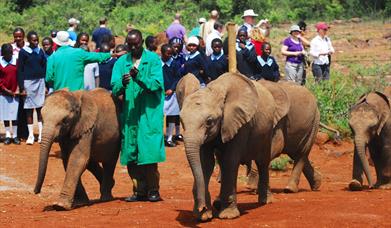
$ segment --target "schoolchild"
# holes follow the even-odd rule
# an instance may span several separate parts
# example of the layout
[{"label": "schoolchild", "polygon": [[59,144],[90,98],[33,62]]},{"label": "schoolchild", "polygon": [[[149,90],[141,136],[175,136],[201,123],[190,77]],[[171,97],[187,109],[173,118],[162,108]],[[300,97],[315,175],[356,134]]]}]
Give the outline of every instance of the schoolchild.
[{"label": "schoolchild", "polygon": [[[117,60],[117,58],[110,57],[110,58],[98,64],[99,68],[99,87],[107,89],[109,91],[111,91],[112,90],[111,83],[112,72],[114,65]],[[101,43],[100,48],[100,52],[105,53],[110,53],[110,45],[107,43]]]},{"label": "schoolchild", "polygon": [[89,42],[89,34],[84,32],[82,32],[78,34],[75,45],[73,46],[76,48],[80,48],[80,46],[84,45],[88,46]]},{"label": "schoolchild", "polygon": [[254,68],[252,64],[251,63],[250,57],[252,54],[252,52],[255,53],[255,49],[254,46],[249,39],[247,30],[246,26],[242,26],[239,30],[237,36],[236,44],[237,62],[237,68],[240,73],[248,77],[253,79],[254,77]]},{"label": "schoolchild", "polygon": [[147,36],[145,40],[145,43],[146,47],[149,51],[156,52],[158,48],[158,45],[156,37],[152,36]]},{"label": "schoolchild", "polygon": [[207,78],[205,75],[205,58],[198,50],[199,45],[199,41],[198,38],[193,36],[188,39],[188,42],[186,46],[188,53],[185,58],[185,61],[182,68],[183,68],[183,75],[186,75],[187,73],[191,73],[196,76],[199,81],[200,81],[201,87],[204,87],[206,82],[207,82]]},{"label": "schoolchild", "polygon": [[18,63],[18,76],[19,86],[21,93],[26,95],[24,105],[29,135],[26,141],[26,145],[32,145],[35,139],[33,132],[33,111],[36,110],[37,114],[39,132],[38,143],[41,143],[42,129],[42,120],[41,109],[44,103],[45,97],[45,83],[46,65],[47,61],[43,51],[39,46],[39,39],[38,34],[34,31],[30,31],[27,35],[27,39],[29,43],[29,46],[22,49],[19,54]]},{"label": "schoolchild", "polygon": [[263,79],[276,82],[280,79],[279,67],[275,59],[271,55],[271,46],[269,43],[265,42],[266,43],[263,43],[261,48],[262,50],[262,55],[260,56],[252,54],[252,61],[254,62],[255,68],[254,73],[254,77],[256,80]]},{"label": "schoolchild", "polygon": [[179,123],[179,107],[176,96],[175,90],[178,82],[180,78],[180,73],[179,71],[180,67],[179,62],[174,61],[172,57],[173,52],[173,48],[168,44],[164,44],[161,48],[161,53],[162,69],[163,73],[165,94],[164,109],[164,113],[166,116],[166,136],[165,145],[169,147],[176,147],[175,138],[179,137],[177,131],[177,137],[173,138],[173,133],[176,123]]},{"label": "schoolchild", "polygon": [[12,43],[13,51],[13,55],[17,58],[18,58],[20,50],[24,47],[28,46],[30,44],[24,40],[25,38],[25,33],[23,29],[24,28],[18,27],[14,29],[13,34],[14,42]]},{"label": "schoolchild", "polygon": [[[20,140],[17,134],[17,129],[18,125],[17,120],[19,102],[19,98],[16,95],[18,85],[17,80],[17,62],[16,58],[13,54],[13,48],[11,44],[4,44],[1,46],[0,69],[0,121],[4,121],[5,131],[6,131],[4,143],[6,145],[12,143],[20,145]],[[11,136],[11,121],[12,123],[12,139]]]},{"label": "schoolchild", "polygon": [[216,38],[211,41],[212,52],[213,51],[211,55],[207,57],[206,64],[206,74],[209,80],[211,81],[216,79],[221,75],[227,72],[228,72],[228,62],[227,58],[222,49],[223,46],[222,41],[220,38]]},{"label": "schoolchild", "polygon": [[43,38],[41,43],[42,45],[42,49],[44,53],[45,58],[47,59],[50,55],[54,53],[53,44],[54,44],[53,40],[49,37],[44,37],[46,38]]},{"label": "schoolchild", "polygon": [[173,50],[173,54],[172,56],[173,60],[179,62],[179,64],[182,66],[184,64],[185,60],[184,56],[182,52],[184,44],[183,45],[183,40],[179,38],[175,37],[169,40],[169,44],[172,46]]}]

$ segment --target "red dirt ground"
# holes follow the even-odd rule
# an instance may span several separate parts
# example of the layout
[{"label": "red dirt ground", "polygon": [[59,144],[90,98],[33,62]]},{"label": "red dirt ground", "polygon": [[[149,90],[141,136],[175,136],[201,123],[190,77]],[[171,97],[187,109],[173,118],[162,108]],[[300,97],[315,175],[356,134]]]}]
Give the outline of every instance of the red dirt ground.
[{"label": "red dirt ground", "polygon": [[[0,145],[0,223],[2,227],[45,227],[49,226],[64,227],[107,227],[112,226],[143,227],[219,227],[223,226],[234,227],[375,227],[391,227],[391,191],[381,190],[368,190],[360,192],[351,192],[346,190],[347,183],[350,182],[353,146],[350,142],[344,142],[340,145],[327,144],[320,148],[315,145],[311,153],[311,158],[315,166],[323,174],[323,182],[320,191],[312,192],[303,176],[300,185],[300,192],[296,194],[284,194],[282,190],[287,181],[290,171],[284,172],[271,172],[271,185],[275,201],[267,206],[257,207],[257,197],[246,189],[245,182],[244,169],[240,170],[238,185],[238,203],[241,213],[241,217],[233,220],[222,220],[215,218],[207,223],[198,223],[192,216],[193,199],[191,193],[193,178],[185,156],[183,145],[167,149],[167,161],[160,164],[161,182],[161,194],[164,200],[156,203],[145,202],[135,203],[128,203],[122,200],[131,193],[131,182],[124,167],[117,166],[115,174],[116,184],[112,191],[117,200],[101,203],[97,201],[99,192],[97,183],[90,173],[86,172],[83,176],[83,181],[90,197],[95,203],[91,205],[64,212],[50,211],[44,211],[45,207],[54,202],[59,194],[64,177],[64,173],[59,155],[59,147],[54,144],[50,156],[47,174],[41,194],[37,195],[32,194],[37,173],[39,150],[39,145],[28,146],[24,144],[18,146],[12,145],[8,146]],[[217,195],[219,186],[214,177],[211,182],[211,193],[213,198]]]}]

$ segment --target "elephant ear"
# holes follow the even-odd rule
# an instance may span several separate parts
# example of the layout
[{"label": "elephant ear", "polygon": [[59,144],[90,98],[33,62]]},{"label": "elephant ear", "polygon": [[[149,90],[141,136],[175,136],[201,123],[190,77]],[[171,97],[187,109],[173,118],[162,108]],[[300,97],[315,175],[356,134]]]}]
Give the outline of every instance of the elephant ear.
[{"label": "elephant ear", "polygon": [[274,116],[273,126],[276,126],[278,122],[288,114],[290,107],[290,100],[288,95],[278,83],[273,82],[265,80],[260,80],[256,83],[259,83],[265,87],[272,95],[274,99],[276,106],[276,110]]},{"label": "elephant ear", "polygon": [[375,91],[377,92],[373,92],[377,95],[384,101],[382,104],[383,105],[377,105],[377,110],[380,117],[380,122],[377,130],[377,134],[379,135],[383,128],[385,124],[388,120],[390,117],[391,108],[390,106],[390,102],[388,98],[385,94]]},{"label": "elephant ear", "polygon": [[223,143],[230,141],[237,133],[241,127],[252,119],[257,109],[257,104],[258,94],[254,85],[251,81],[244,76],[236,73],[225,73],[217,79],[209,84],[208,88],[222,96],[223,103],[223,115],[221,127],[221,135]]},{"label": "elephant ear", "polygon": [[186,97],[191,94],[195,92],[200,89],[200,83],[199,81],[193,74],[189,73],[187,74],[181,78],[176,87],[176,93],[177,99],[180,109],[182,109],[183,102]]},{"label": "elephant ear", "polygon": [[93,128],[97,118],[98,112],[98,107],[93,98],[92,95],[85,91],[76,91],[75,93],[74,91],[74,96],[78,99],[79,107],[79,119],[77,119],[74,127],[72,132],[71,133],[71,138],[79,138],[84,134],[91,130]]}]

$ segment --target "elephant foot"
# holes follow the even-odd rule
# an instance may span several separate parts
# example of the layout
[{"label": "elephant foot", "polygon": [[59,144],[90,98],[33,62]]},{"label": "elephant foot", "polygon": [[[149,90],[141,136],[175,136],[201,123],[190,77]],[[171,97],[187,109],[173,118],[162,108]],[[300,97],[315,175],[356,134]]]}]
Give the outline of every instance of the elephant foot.
[{"label": "elephant foot", "polygon": [[262,205],[264,205],[272,203],[274,200],[271,192],[269,190],[266,196],[267,197],[260,197],[259,195],[258,203]]},{"label": "elephant foot", "polygon": [[222,207],[221,201],[220,198],[216,198],[213,203],[213,208],[217,209],[216,210],[216,211],[220,211]]},{"label": "elephant foot", "polygon": [[193,210],[193,212],[198,220],[202,222],[206,222],[212,219],[213,217],[213,215],[212,210],[208,209],[205,207],[200,211],[199,211],[196,209]]},{"label": "elephant foot", "polygon": [[376,188],[384,190],[391,190],[391,183],[386,183],[388,184],[381,184],[377,186],[375,186]]},{"label": "elephant foot", "polygon": [[219,212],[218,217],[221,219],[231,219],[236,218],[240,216],[240,213],[237,207],[238,206],[231,206],[233,207],[228,207]]},{"label": "elephant foot", "polygon": [[287,193],[297,193],[299,189],[298,188],[297,184],[289,184],[284,188],[284,192]]},{"label": "elephant foot", "polygon": [[319,189],[321,185],[321,175],[319,173],[315,173],[313,182],[309,185],[311,185],[311,189],[312,191],[316,191],[319,190]]},{"label": "elephant foot", "polygon": [[363,187],[361,183],[357,180],[353,179],[349,184],[349,189],[352,191],[362,191],[363,189]]},{"label": "elephant foot", "polygon": [[54,210],[59,211],[67,211],[72,209],[72,203],[68,202],[55,202],[52,207],[53,207]]}]

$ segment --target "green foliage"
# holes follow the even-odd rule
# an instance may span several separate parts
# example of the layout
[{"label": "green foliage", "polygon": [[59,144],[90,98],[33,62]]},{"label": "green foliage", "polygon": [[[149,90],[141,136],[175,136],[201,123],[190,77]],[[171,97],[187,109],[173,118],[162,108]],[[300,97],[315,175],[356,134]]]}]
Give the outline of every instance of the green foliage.
[{"label": "green foliage", "polygon": [[284,154],[272,160],[270,164],[271,164],[271,168],[272,170],[281,171],[286,171],[288,167],[288,164],[293,162],[293,160],[287,155]]}]

